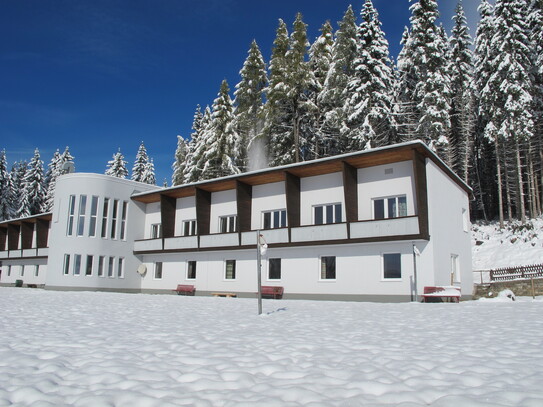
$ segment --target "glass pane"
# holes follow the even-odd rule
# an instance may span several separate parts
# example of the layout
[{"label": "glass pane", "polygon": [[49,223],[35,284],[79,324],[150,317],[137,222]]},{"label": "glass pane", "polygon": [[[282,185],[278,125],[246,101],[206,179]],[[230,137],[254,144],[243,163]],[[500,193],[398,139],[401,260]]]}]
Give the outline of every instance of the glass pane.
[{"label": "glass pane", "polygon": [[271,214],[270,212],[266,212],[265,214],[264,212],[263,223],[264,221],[263,228],[264,229],[270,229],[271,227]]},{"label": "glass pane", "polygon": [[225,274],[226,279],[235,279],[235,260],[227,260],[226,263],[226,276]]},{"label": "glass pane", "polygon": [[398,253],[394,253],[390,254],[383,254],[384,272],[384,278],[398,279],[401,278],[401,255]]},{"label": "glass pane", "polygon": [[322,257],[321,258],[321,279],[334,279],[336,278],[335,269],[335,256],[324,256]]},{"label": "glass pane", "polygon": [[93,256],[92,255],[88,255],[87,258],[86,270],[85,274],[88,276],[92,275],[93,260]]},{"label": "glass pane", "polygon": [[282,210],[281,213],[281,223],[280,227],[284,228],[285,226],[286,228],[286,210]]},{"label": "glass pane", "polygon": [[190,279],[195,279],[196,277],[196,261],[189,261],[188,264],[188,269],[187,278]]},{"label": "glass pane", "polygon": [[108,277],[113,277],[113,269],[114,257],[109,257],[108,272]]},{"label": "glass pane", "polygon": [[227,217],[221,217],[220,220],[220,233],[226,233],[227,231],[227,221],[228,221]]},{"label": "glass pane", "polygon": [[103,276],[104,270],[104,256],[100,256],[99,258],[98,269],[98,276]]},{"label": "glass pane", "polygon": [[393,218],[397,217],[396,198],[390,198],[386,201],[388,201],[388,218]]},{"label": "glass pane", "polygon": [[272,214],[274,215],[273,228],[278,228],[280,223],[280,212],[278,211],[276,211]]},{"label": "glass pane", "polygon": [[75,255],[74,264],[74,275],[78,275],[80,274],[81,264],[81,255]]},{"label": "glass pane", "polygon": [[314,208],[315,214],[315,225],[318,225],[323,224],[323,208],[322,206],[318,206]]},{"label": "glass pane", "polygon": [[342,221],[342,205],[340,204],[336,204],[335,207],[335,223],[341,223]]},{"label": "glass pane", "polygon": [[281,277],[281,259],[279,258],[270,258],[269,261],[269,279],[280,279]]},{"label": "glass pane", "polygon": [[379,200],[374,200],[374,218],[377,219],[384,219],[384,200],[382,199],[377,199]]},{"label": "glass pane", "polygon": [[327,224],[335,222],[334,221],[334,206],[332,205],[327,205],[326,208],[326,222]]},{"label": "glass pane", "polygon": [[402,217],[403,216],[407,216],[407,208],[406,197],[404,196],[400,197],[398,197],[398,216]]}]

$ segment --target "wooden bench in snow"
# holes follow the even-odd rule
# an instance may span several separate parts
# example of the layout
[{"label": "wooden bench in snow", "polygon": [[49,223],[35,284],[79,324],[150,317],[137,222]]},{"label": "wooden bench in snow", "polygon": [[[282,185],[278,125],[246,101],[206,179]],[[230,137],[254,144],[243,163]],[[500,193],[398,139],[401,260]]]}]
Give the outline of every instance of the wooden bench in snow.
[{"label": "wooden bench in snow", "polygon": [[281,299],[283,295],[284,289],[283,287],[279,286],[261,286],[261,292],[262,296],[270,296],[274,298],[275,299]]},{"label": "wooden bench in snow", "polygon": [[212,293],[211,295],[215,297],[227,297],[229,298],[233,297],[237,297],[237,294],[233,293]]},{"label": "wooden bench in snow", "polygon": [[194,295],[195,291],[195,289],[194,285],[183,285],[181,284],[176,286],[178,287],[174,290],[173,291],[180,295],[183,293],[185,295],[190,295],[188,294]]},{"label": "wooden bench in snow", "polygon": [[424,286],[424,293],[422,296],[422,302],[443,302],[444,299],[448,299],[454,302],[458,303],[460,299],[461,295],[461,291],[459,287],[451,286]]}]

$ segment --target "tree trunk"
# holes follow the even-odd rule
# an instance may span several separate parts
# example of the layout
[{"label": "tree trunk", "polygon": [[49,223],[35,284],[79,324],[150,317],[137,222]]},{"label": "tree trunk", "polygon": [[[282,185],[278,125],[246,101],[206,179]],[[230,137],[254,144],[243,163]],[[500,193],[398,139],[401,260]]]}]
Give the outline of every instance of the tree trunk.
[{"label": "tree trunk", "polygon": [[517,214],[521,213],[520,214],[520,219],[523,224],[526,223],[525,199],[524,196],[524,186],[523,182],[521,162],[520,149],[519,143],[517,138],[515,136],[515,154],[517,169],[516,173],[517,177],[518,188],[519,198],[519,204],[520,208],[517,208]]},{"label": "tree trunk", "polygon": [[504,220],[503,205],[502,178],[500,165],[500,161],[499,146],[498,137],[496,136],[495,142],[496,162],[496,166],[498,182],[498,199],[499,215],[500,229],[504,229]]}]

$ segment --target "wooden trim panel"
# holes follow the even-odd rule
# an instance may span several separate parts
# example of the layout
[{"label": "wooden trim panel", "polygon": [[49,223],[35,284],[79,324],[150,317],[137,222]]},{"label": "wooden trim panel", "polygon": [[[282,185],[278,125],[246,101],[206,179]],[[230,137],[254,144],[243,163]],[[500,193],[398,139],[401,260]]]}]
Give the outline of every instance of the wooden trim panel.
[{"label": "wooden trim panel", "polygon": [[36,230],[37,236],[36,240],[37,244],[37,248],[44,248],[48,247],[48,236],[50,224],[50,220],[38,219],[37,220]]},{"label": "wooden trim panel", "polygon": [[165,195],[161,195],[161,219],[163,238],[173,237],[175,233],[175,225],[176,203],[176,199]]},{"label": "wooden trim panel", "polygon": [[242,182],[238,180],[236,183],[236,201],[237,207],[238,229],[239,232],[246,232],[251,230],[251,222],[252,200],[252,186]]},{"label": "wooden trim panel", "polygon": [[198,188],[196,188],[195,195],[196,210],[197,222],[197,235],[205,235],[209,234],[210,230],[211,201],[211,192]]},{"label": "wooden trim panel", "polygon": [[300,226],[300,178],[294,175],[289,172],[285,172],[285,188],[286,194],[287,216],[288,228],[296,227]]},{"label": "wooden trim panel", "polygon": [[415,191],[417,203],[417,214],[419,218],[419,233],[425,240],[429,240],[429,226],[428,203],[427,181],[426,166],[426,158],[415,150],[413,150],[412,160],[415,185]]},{"label": "wooden trim panel", "polygon": [[34,223],[28,222],[23,222],[25,221],[21,222],[21,249],[30,249],[32,248],[32,244],[34,229]]},{"label": "wooden trim panel", "polygon": [[20,226],[15,224],[8,224],[8,250],[18,250],[19,248],[19,240]]}]

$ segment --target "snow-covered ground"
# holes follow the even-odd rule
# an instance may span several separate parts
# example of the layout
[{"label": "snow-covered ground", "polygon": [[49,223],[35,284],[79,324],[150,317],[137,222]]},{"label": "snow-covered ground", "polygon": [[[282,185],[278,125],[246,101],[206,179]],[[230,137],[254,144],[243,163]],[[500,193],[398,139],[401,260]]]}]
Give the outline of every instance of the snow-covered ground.
[{"label": "snow-covered ground", "polygon": [[489,224],[472,224],[472,240],[473,270],[485,270],[494,268],[535,264],[539,264],[543,263],[543,218],[537,218],[528,221],[526,225],[522,226],[519,222],[507,223],[504,229],[500,231],[498,222],[493,222]]},{"label": "snow-covered ground", "polygon": [[264,315],[256,316],[257,300],[87,292],[59,292],[21,288],[0,288],[0,405],[33,406],[167,406],[178,405],[211,406],[353,406],[389,405],[394,406],[543,406],[543,300],[519,299],[513,302],[507,298],[451,304],[429,304],[413,303],[393,304],[272,300],[264,300]]}]

